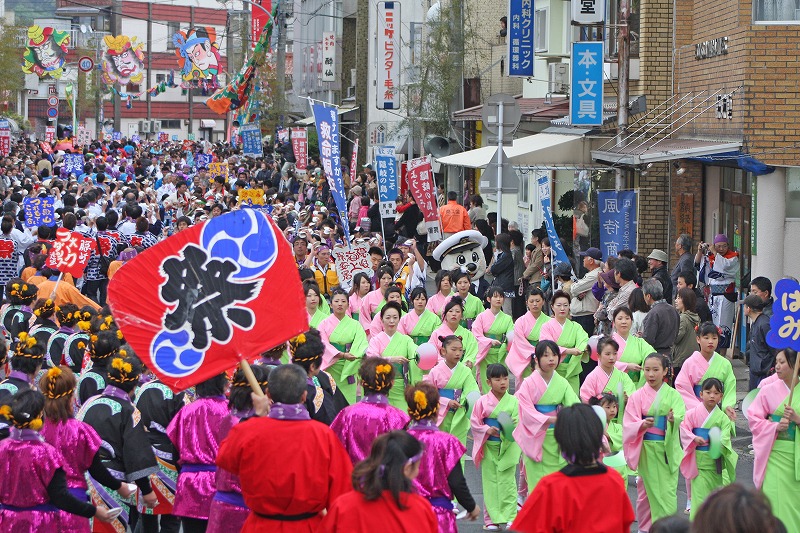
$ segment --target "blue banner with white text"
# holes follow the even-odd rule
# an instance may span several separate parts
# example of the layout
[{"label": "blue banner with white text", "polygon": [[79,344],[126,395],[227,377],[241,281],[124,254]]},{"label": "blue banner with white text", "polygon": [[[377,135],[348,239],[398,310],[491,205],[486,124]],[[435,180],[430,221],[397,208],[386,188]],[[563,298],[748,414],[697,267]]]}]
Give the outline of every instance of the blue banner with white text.
[{"label": "blue banner with white text", "polygon": [[572,42],[570,98],[570,123],[573,125],[603,126],[603,78],[604,44],[601,40],[594,42]]},{"label": "blue banner with white text", "polygon": [[508,71],[509,76],[531,77],[534,73],[534,13],[533,0],[509,0],[507,33],[509,62]]},{"label": "blue banner with white text", "polygon": [[560,239],[557,234],[552,216],[549,177],[547,174],[543,174],[538,177],[537,182],[539,197],[543,212],[543,216],[553,255],[552,261],[554,268],[557,263],[565,262],[571,265]]},{"label": "blue banner with white text", "polygon": [[598,191],[598,199],[600,246],[604,262],[609,257],[618,255],[620,250],[629,249],[636,253],[637,245],[637,231],[638,227],[637,214],[637,191],[615,191]]},{"label": "blue banner with white text", "polygon": [[[342,172],[340,146],[340,133],[338,121],[338,110],[334,107],[328,107],[321,104],[316,104],[312,106],[318,138],[320,161],[324,174],[328,182],[331,194],[334,200],[339,213],[347,213],[347,209]],[[342,225],[345,243],[349,243],[349,226],[344,220]]]}]

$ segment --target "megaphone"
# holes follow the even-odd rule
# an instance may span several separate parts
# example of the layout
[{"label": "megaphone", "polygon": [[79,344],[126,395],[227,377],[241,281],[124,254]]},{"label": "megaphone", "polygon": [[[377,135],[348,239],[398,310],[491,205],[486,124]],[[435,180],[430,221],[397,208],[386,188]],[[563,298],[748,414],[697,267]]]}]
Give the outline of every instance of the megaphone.
[{"label": "megaphone", "polygon": [[439,136],[430,135],[424,140],[423,146],[426,152],[437,158],[445,157],[451,154],[451,142],[446,138]]}]

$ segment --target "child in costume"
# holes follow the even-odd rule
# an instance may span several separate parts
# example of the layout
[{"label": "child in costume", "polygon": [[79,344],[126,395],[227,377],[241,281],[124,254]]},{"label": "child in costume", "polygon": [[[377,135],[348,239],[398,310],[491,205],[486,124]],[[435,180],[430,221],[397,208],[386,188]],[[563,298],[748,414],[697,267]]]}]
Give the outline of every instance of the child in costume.
[{"label": "child in costume", "polygon": [[180,410],[169,424],[166,433],[175,448],[178,457],[179,471],[173,514],[181,518],[183,529],[188,533],[206,530],[209,510],[214,493],[216,467],[215,462],[220,443],[227,434],[231,426],[225,424],[229,412],[225,396],[228,385],[227,376],[223,373],[198,384],[195,388],[197,399]]},{"label": "child in costume", "polygon": [[615,367],[628,374],[637,389],[642,387],[645,382],[644,376],[641,372],[642,365],[646,356],[655,351],[643,338],[636,335],[630,335],[633,322],[633,314],[628,307],[622,306],[616,309],[613,314],[613,329],[612,338],[619,344],[618,357]]},{"label": "child in costume", "polygon": [[646,385],[631,395],[626,406],[623,421],[623,448],[628,467],[638,471],[636,512],[640,531],[649,531],[653,521],[677,512],[677,487],[679,466],[683,455],[680,443],[680,424],[685,414],[685,407],[679,393],[665,382],[670,372],[669,359],[665,355],[654,353],[645,358],[643,369]]},{"label": "child in costume", "polygon": [[69,303],[65,303],[57,308],[55,312],[56,317],[59,323],[59,328],[49,339],[46,345],[46,361],[47,367],[55,367],[62,364],[62,356],[67,339],[76,332],[76,324],[81,318],[79,310],[76,305]]},{"label": "child in costume", "polygon": [[[229,531],[241,531],[250,511],[243,499],[239,477],[223,468],[217,468],[215,479],[215,493],[211,502],[209,513],[207,533],[223,533]],[[233,377],[228,405],[229,413],[221,423],[221,434],[227,434],[233,426],[249,419],[255,415],[251,394],[252,390],[243,370],[238,369]],[[252,372],[263,393],[267,390],[269,370],[264,366],[252,366]]]},{"label": "child in costume", "polygon": [[108,374],[107,363],[117,355],[120,347],[120,340],[117,334],[118,331],[105,330],[90,334],[88,349],[92,367],[81,373],[78,384],[78,397],[79,405],[83,405],[91,398],[101,393],[106,387]]},{"label": "child in costume", "polygon": [[325,347],[318,331],[312,328],[307,332],[296,337],[290,341],[290,350],[293,364],[301,366],[307,374],[307,394],[305,405],[312,419],[330,425],[336,416],[347,404],[336,383],[328,373],[321,370]]},{"label": "child in costume", "polygon": [[394,367],[395,382],[388,395],[389,403],[394,406],[400,408],[404,405],[403,398],[403,392],[406,386],[413,384],[421,379],[421,373],[415,361],[416,346],[410,337],[397,331],[402,310],[400,305],[396,302],[388,302],[380,309],[379,316],[383,324],[383,331],[370,338],[366,354],[367,357],[382,357],[388,360]]},{"label": "child in costume", "polygon": [[515,339],[510,343],[505,363],[515,377],[517,384],[532,373],[531,359],[535,351],[535,347],[539,340],[542,326],[551,319],[542,310],[545,303],[544,293],[536,286],[531,286],[526,293],[526,303],[528,312],[515,321],[513,330]]},{"label": "child in costume", "polygon": [[412,420],[407,431],[424,445],[424,451],[418,476],[414,481],[416,492],[430,501],[439,524],[438,533],[457,533],[456,518],[452,501],[454,497],[467,512],[470,520],[476,520],[480,513],[480,509],[476,504],[467,486],[462,467],[461,459],[466,451],[465,447],[456,437],[439,429],[436,420],[440,398],[435,386],[426,381],[406,389],[405,394],[408,406],[408,412]]},{"label": "child in costume", "polygon": [[438,523],[428,500],[415,493],[413,482],[420,472],[420,462],[424,453],[422,445],[418,440],[404,431],[395,430],[378,437],[373,444],[370,455],[355,467],[352,476],[354,490],[337,498],[320,526],[323,533],[371,533],[378,531],[385,533],[404,533],[408,531],[438,533]]},{"label": "child in costume", "polygon": [[723,383],[725,390],[720,407],[732,421],[735,421],[736,387],[736,378],[730,361],[722,355],[715,352],[718,344],[720,332],[717,326],[710,322],[705,322],[697,327],[697,341],[701,351],[693,353],[683,364],[680,372],[675,379],[675,388],[683,398],[688,411],[700,403],[701,384],[710,377],[716,377]]},{"label": "child in costume", "polygon": [[[122,350],[110,362],[107,369],[107,384],[100,394],[92,397],[83,405],[75,418],[91,426],[104,442],[100,454],[103,464],[116,479],[136,484],[139,490],[138,499],[144,505],[151,508],[157,505],[158,499],[150,484],[149,476],[158,472],[158,466],[144,426],[140,420],[140,413],[131,402],[144,367],[132,351]],[[95,506],[110,508],[122,507],[122,511],[108,531],[125,531],[129,524],[134,528],[138,517],[136,502],[110,492],[97,480],[89,475],[88,480],[91,500]]]},{"label": "child in costume", "polygon": [[514,324],[512,318],[501,310],[505,297],[501,287],[494,285],[488,288],[485,296],[491,308],[481,312],[473,322],[471,330],[478,343],[478,352],[476,356],[476,379],[483,393],[485,386],[486,367],[491,364],[505,364],[507,352],[507,336],[513,332]]},{"label": "child in costume", "polygon": [[[598,365],[586,378],[580,389],[581,400],[586,403],[592,398],[606,392],[619,396],[621,390],[624,397],[629,397],[636,389],[628,374],[615,367],[619,345],[612,337],[604,337],[598,341],[597,347],[598,357]],[[616,421],[619,425],[622,421],[622,414],[618,413]]]},{"label": "child in costume", "polygon": [[501,427],[497,417],[504,412],[516,426],[519,422],[519,406],[516,398],[508,392],[509,380],[508,370],[502,364],[494,363],[487,366],[485,373],[487,385],[489,392],[481,397],[473,408],[470,421],[474,444],[473,461],[480,470],[485,504],[484,518],[485,530],[499,530],[501,526],[512,522],[517,512],[517,489],[515,472],[521,456],[520,446],[501,433]]},{"label": "child in costume", "polygon": [[352,288],[348,298],[348,313],[354,320],[359,321],[361,304],[362,300],[371,291],[371,283],[369,278],[364,272],[358,272],[353,279],[353,288]]},{"label": "child in costume", "polygon": [[53,300],[40,298],[34,303],[33,312],[35,319],[28,333],[35,337],[38,343],[47,348],[51,336],[58,330],[58,325],[52,320],[57,308]]},{"label": "child in costume", "polygon": [[555,438],[558,446],[570,464],[559,471],[542,478],[520,511],[510,529],[523,533],[533,533],[558,531],[581,532],[599,531],[608,532],[628,532],[634,520],[634,515],[626,489],[626,485],[618,473],[599,462],[602,437],[602,424],[591,408],[580,403],[561,410],[556,423]]},{"label": "child in costume", "polygon": [[35,285],[26,283],[20,278],[14,278],[7,283],[5,287],[5,295],[8,302],[0,308],[0,324],[6,333],[6,340],[9,341],[18,337],[20,332],[28,332],[35,318],[32,311],[31,306],[37,297],[38,289]]},{"label": "child in costume", "polygon": [[455,335],[450,335],[439,339],[441,357],[438,363],[424,379],[438,389],[439,401],[437,423],[440,429],[456,437],[462,445],[466,445],[466,438],[470,425],[469,420],[473,406],[467,404],[466,399],[471,392],[478,391],[477,384],[470,370],[462,361],[464,351],[461,338]]},{"label": "child in costume", "polygon": [[[88,530],[88,518],[94,517],[106,521],[111,520],[108,511],[75,498],[68,490],[65,460],[58,449],[46,442],[38,432],[42,428],[45,403],[45,398],[38,390],[24,390],[14,395],[10,403],[0,408],[0,413],[12,423],[11,436],[0,443],[0,531],[19,533],[36,533],[46,531],[75,531]],[[70,529],[69,523],[62,522],[60,510],[83,518],[86,528]]]},{"label": "child in costume", "polygon": [[[407,307],[403,299],[403,293],[401,288],[395,284],[387,288],[385,295],[385,302],[397,302],[401,307],[401,317],[407,313]],[[371,338],[384,330],[382,320],[379,314],[376,314],[371,323],[368,332],[369,337]]]},{"label": "child in costume", "polygon": [[462,300],[464,309],[462,319],[460,324],[468,330],[472,330],[472,326],[478,315],[484,311],[484,306],[482,301],[476,296],[470,293],[470,289],[472,281],[469,273],[465,270],[455,269],[451,276],[451,281],[454,285],[456,290],[454,296],[459,296]]},{"label": "child in costume", "polygon": [[585,353],[588,341],[588,336],[582,326],[568,318],[570,309],[571,297],[568,293],[561,291],[556,291],[551,298],[550,302],[555,318],[543,325],[540,334],[540,340],[550,340],[556,342],[560,348],[561,362],[556,371],[569,382],[576,394],[579,390],[579,378],[582,367],[582,359],[589,360]]},{"label": "child in costume", "polygon": [[[733,431],[732,422],[719,408],[725,387],[718,378],[708,378],[702,384],[701,397],[702,403],[687,411],[686,416],[681,425],[681,439],[684,450],[684,456],[681,466],[681,473],[691,484],[691,494],[692,502],[690,519],[694,519],[695,514],[711,492],[727,484],[735,482],[738,457],[731,444],[731,436]],[[709,430],[715,427],[720,428],[722,455],[718,460],[709,456]]]},{"label": "child in costume", "polygon": [[444,308],[452,296],[452,283],[451,272],[443,269],[436,274],[435,281],[437,292],[428,299],[427,308],[441,318],[444,316]]},{"label": "child in costume", "polygon": [[410,336],[416,345],[418,346],[429,341],[431,335],[441,324],[441,319],[434,313],[426,308],[428,300],[426,292],[424,287],[416,287],[411,292],[410,297],[412,308],[410,311],[401,317],[398,327],[399,332]]},{"label": "child in costume", "polygon": [[796,504],[800,496],[800,455],[797,451],[797,426],[800,422],[800,385],[795,385],[791,405],[788,404],[797,352],[790,348],[786,348],[777,354],[775,368],[777,380],[762,386],[756,397],[748,409],[746,414],[753,437],[754,460],[753,479],[755,487],[761,490],[771,503],[775,516],[781,520],[788,531],[800,531],[800,507]]},{"label": "child in costume", "polygon": [[[602,456],[606,456],[614,454],[618,452],[622,449],[622,424],[619,418],[619,405],[617,396],[609,392],[604,392],[588,398],[588,406],[599,406],[605,411],[606,417],[606,430],[604,436],[604,448]],[[621,475],[626,475],[627,469],[618,469]]]},{"label": "child in costume", "polygon": [[60,361],[71,369],[77,375],[81,373],[83,360],[90,342],[90,335],[91,321],[95,315],[94,310],[89,308],[84,308],[79,311],[80,317],[76,323],[75,331],[66,339]]},{"label": "child in costume", "polygon": [[315,281],[311,280],[307,280],[303,283],[303,287],[306,303],[306,309],[308,314],[309,326],[316,328],[329,314],[320,305],[322,298],[319,287]]},{"label": "child in costume", "polygon": [[463,364],[471,370],[475,367],[479,347],[475,336],[461,325],[464,308],[464,303],[459,296],[453,295],[444,307],[443,312],[443,320],[441,326],[432,332],[429,342],[435,346],[438,350],[442,350],[441,339],[451,336],[456,336],[461,338],[464,352],[463,359]]},{"label": "child in costume", "polygon": [[[86,472],[105,486],[118,492],[121,498],[130,497],[133,493],[128,484],[114,478],[103,464],[99,453],[102,440],[91,426],[74,418],[75,398],[74,394],[77,383],[74,373],[67,366],[57,366],[49,369],[39,382],[39,387],[45,398],[44,413],[46,418],[40,432],[45,441],[59,451],[63,459],[62,467],[66,475],[66,484],[68,492],[79,501],[89,503]],[[60,510],[60,530],[78,533],[89,533],[91,529],[90,521],[85,517]]]},{"label": "child in costume", "polygon": [[365,394],[358,403],[347,407],[339,413],[332,423],[331,428],[345,447],[354,465],[368,456],[373,442],[377,436],[393,430],[404,428],[410,422],[407,414],[389,403],[388,396],[395,383],[395,368],[388,360],[380,357],[369,357],[364,360],[359,371],[360,380]]},{"label": "child in costume", "polygon": [[374,317],[386,302],[385,298],[385,294],[388,288],[393,281],[393,270],[389,267],[380,267],[376,274],[378,281],[378,288],[370,292],[362,298],[359,314],[359,322],[368,334],[371,323]]},{"label": "child in costume", "polygon": [[560,364],[559,347],[555,342],[548,340],[541,340],[537,343],[534,359],[530,362],[534,372],[521,383],[515,395],[519,403],[520,421],[513,433],[514,439],[520,446],[524,455],[524,467],[529,492],[533,490],[541,478],[566,466],[566,462],[560,453],[553,432],[558,410],[576,403],[580,401],[570,385],[556,370]]},{"label": "child in costume", "polygon": [[[144,384],[137,388],[134,403],[141,416],[141,423],[145,428],[158,465],[158,472],[150,476],[151,484],[159,502],[153,509],[140,504],[138,510],[146,533],[153,531],[177,531],[180,527],[180,519],[172,514],[178,477],[177,454],[174,446],[167,435],[167,428],[181,408],[188,403],[188,396],[185,392],[175,393],[150,372],[146,370],[140,381]],[[127,353],[132,350],[126,345],[119,349]]]},{"label": "child in costume", "polygon": [[340,289],[334,289],[331,298],[331,308],[333,312],[319,324],[319,331],[325,346],[323,357],[322,370],[327,371],[334,379],[349,405],[356,404],[356,379],[358,370],[367,348],[367,336],[358,321],[347,315],[348,300],[346,292]]}]

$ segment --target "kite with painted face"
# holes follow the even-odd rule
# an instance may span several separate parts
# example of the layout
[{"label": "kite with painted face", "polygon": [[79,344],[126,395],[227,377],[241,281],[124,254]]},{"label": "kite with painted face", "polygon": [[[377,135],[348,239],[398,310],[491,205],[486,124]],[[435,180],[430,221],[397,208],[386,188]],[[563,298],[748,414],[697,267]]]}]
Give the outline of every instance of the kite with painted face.
[{"label": "kite with painted face", "polygon": [[217,76],[221,67],[221,63],[219,51],[219,45],[216,40],[216,31],[213,27],[191,28],[186,32],[180,31],[173,36],[173,42],[176,48],[175,52],[181,69],[181,75],[183,82],[181,86],[185,88],[196,86],[198,82],[210,82],[212,90],[217,88]]},{"label": "kite with painted face", "polygon": [[23,71],[27,74],[34,73],[41,78],[49,76],[56,79],[61,78],[66,58],[70,36],[68,31],[58,31],[51,27],[44,28],[35,25],[28,28],[26,48],[23,53]]},{"label": "kite with painted face", "polygon": [[103,80],[108,84],[118,84],[123,86],[131,82],[138,84],[142,81],[144,68],[144,43],[138,42],[137,37],[121,36],[105,36],[104,40],[107,50],[103,56]]}]

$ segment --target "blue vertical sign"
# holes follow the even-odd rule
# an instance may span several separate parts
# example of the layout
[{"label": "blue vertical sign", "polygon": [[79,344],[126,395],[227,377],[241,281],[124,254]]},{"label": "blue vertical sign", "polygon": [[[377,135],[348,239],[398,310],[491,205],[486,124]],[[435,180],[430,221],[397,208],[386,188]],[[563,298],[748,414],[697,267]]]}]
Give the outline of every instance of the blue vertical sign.
[{"label": "blue vertical sign", "polygon": [[509,76],[529,77],[534,75],[534,17],[533,0],[509,0],[507,37],[508,41],[508,53],[509,61],[508,72]]},{"label": "blue vertical sign", "polygon": [[543,174],[538,177],[537,182],[539,198],[542,207],[544,220],[549,240],[554,256],[553,265],[563,262],[570,264],[567,255],[557,234],[552,216],[551,207],[549,175]]},{"label": "blue vertical sign", "polygon": [[[329,107],[319,104],[313,104],[313,109],[319,145],[320,162],[330,188],[330,192],[335,202],[336,207],[340,214],[347,214],[347,209],[341,165],[340,142],[340,132],[338,122],[338,110],[334,107]],[[345,242],[349,244],[349,227],[345,221],[342,225]],[[342,220],[348,220],[345,215]]]},{"label": "blue vertical sign", "polygon": [[376,147],[376,155],[377,175],[379,198],[380,206],[379,204],[380,213],[383,218],[394,217],[396,213],[396,200],[398,195],[397,162],[394,147],[388,146]]},{"label": "blue vertical sign", "polygon": [[604,55],[603,42],[574,42],[572,46],[571,65],[570,104],[570,121],[572,125],[602,126],[603,120],[602,106],[603,102],[603,65]]},{"label": "blue vertical sign", "polygon": [[240,127],[239,132],[242,138],[242,145],[243,155],[247,157],[251,157],[255,158],[259,157],[263,157],[263,148],[261,140],[262,138],[259,123],[247,124]]},{"label": "blue vertical sign", "polygon": [[636,252],[637,246],[637,191],[599,191],[598,196],[600,247],[604,260],[612,256],[617,256],[620,250],[627,249]]}]

